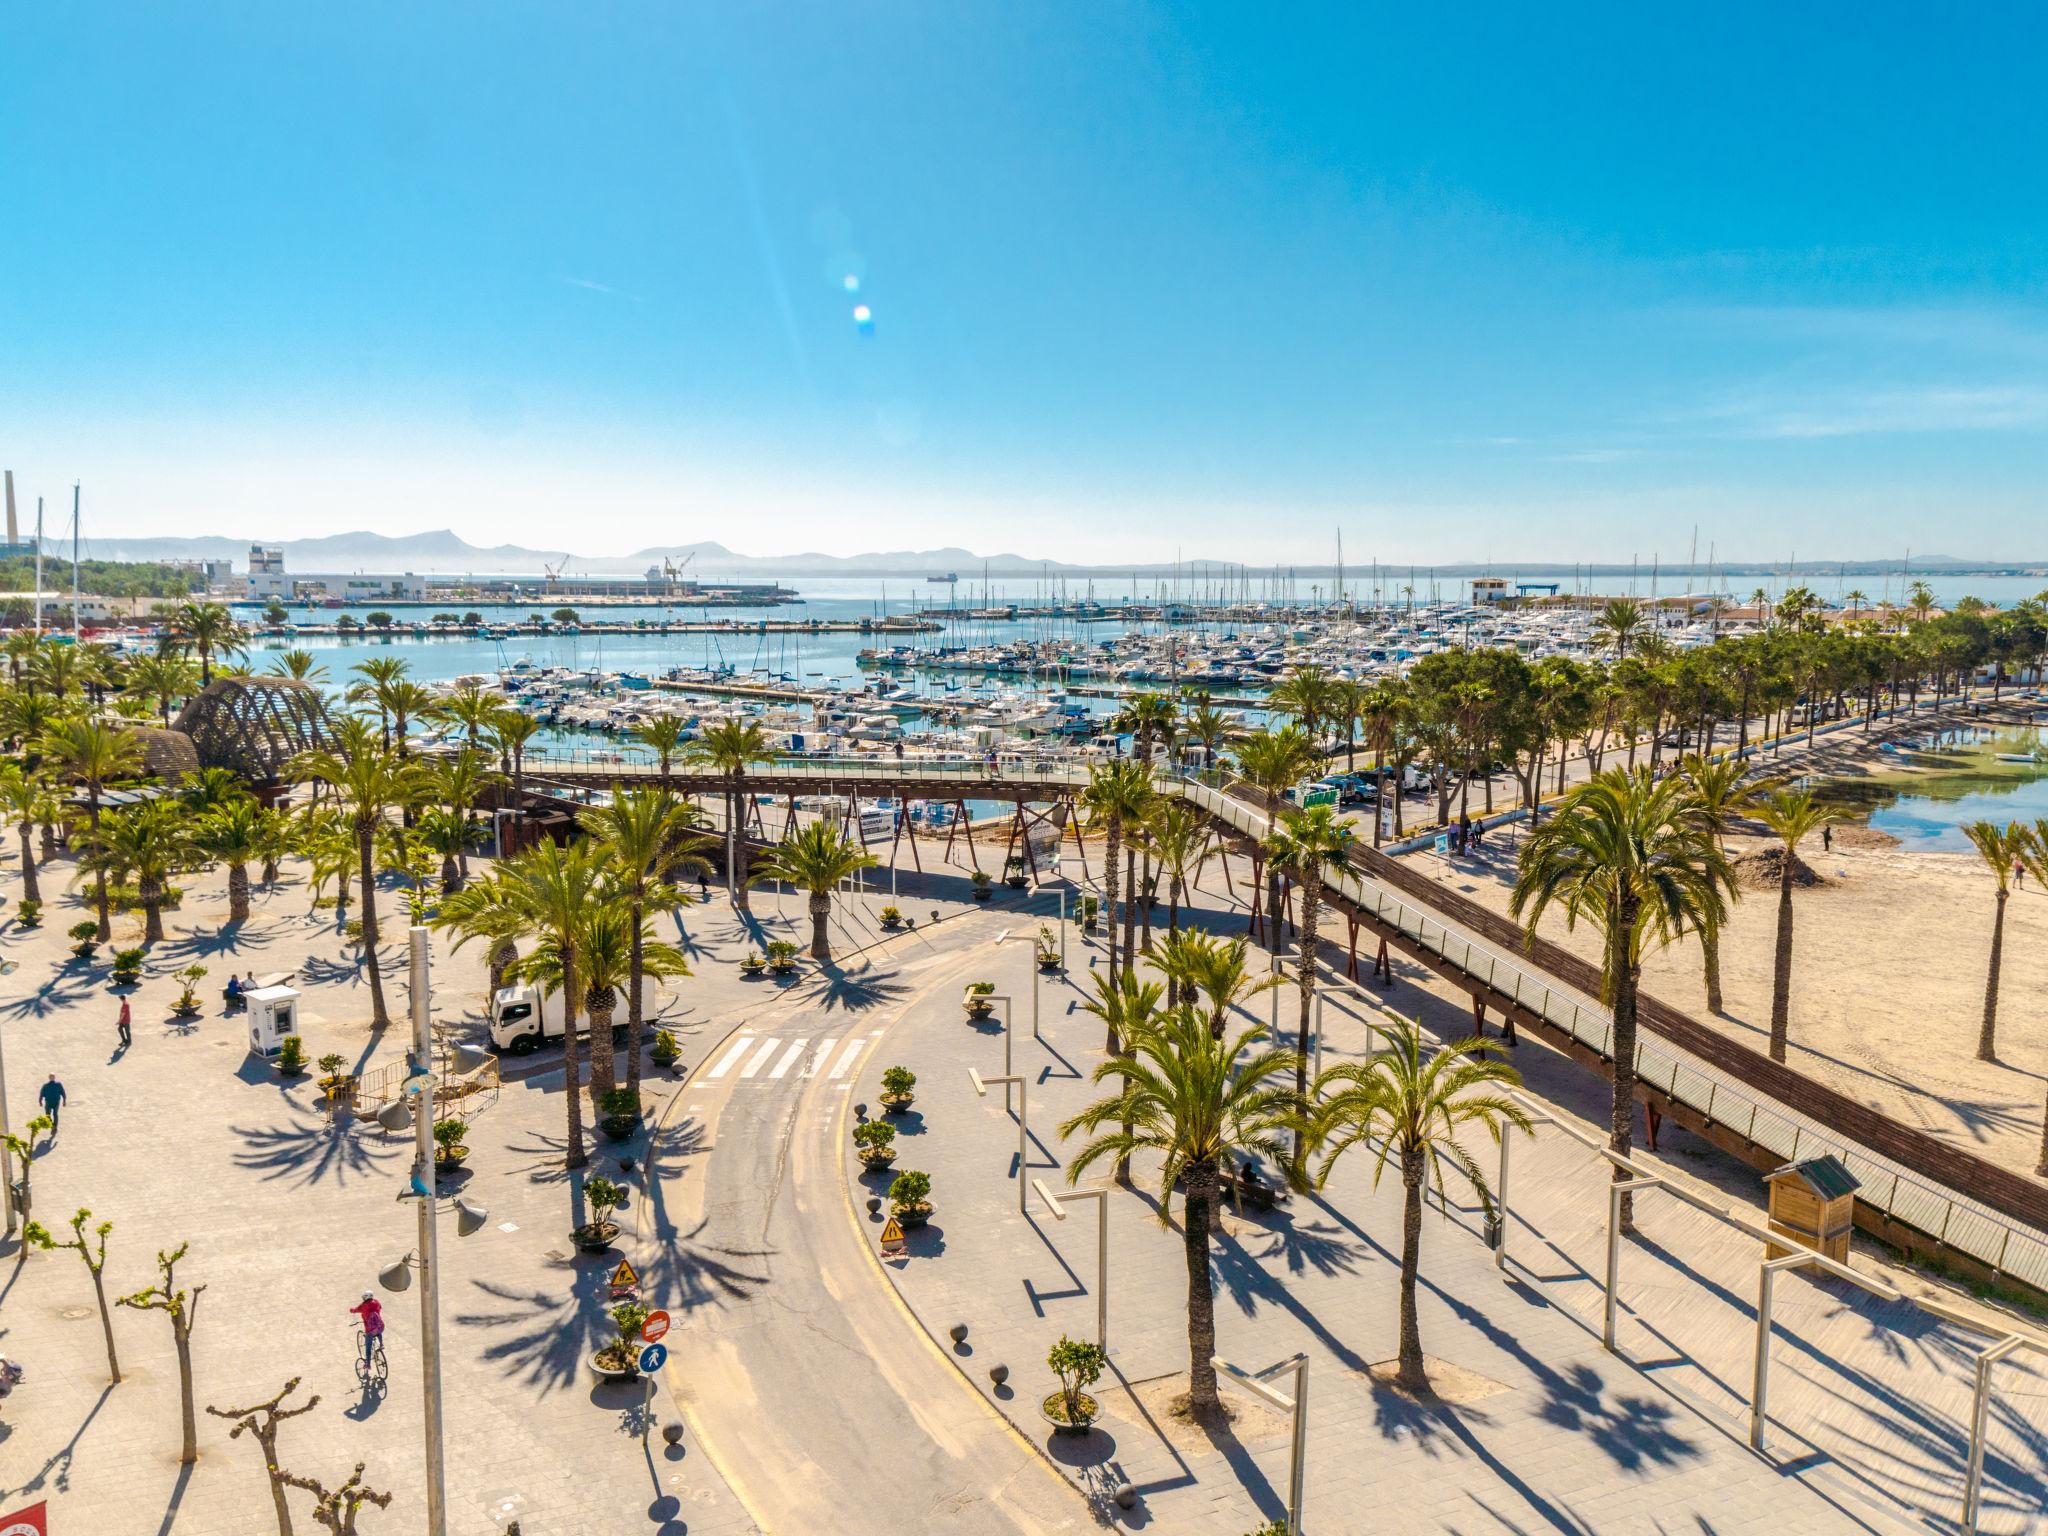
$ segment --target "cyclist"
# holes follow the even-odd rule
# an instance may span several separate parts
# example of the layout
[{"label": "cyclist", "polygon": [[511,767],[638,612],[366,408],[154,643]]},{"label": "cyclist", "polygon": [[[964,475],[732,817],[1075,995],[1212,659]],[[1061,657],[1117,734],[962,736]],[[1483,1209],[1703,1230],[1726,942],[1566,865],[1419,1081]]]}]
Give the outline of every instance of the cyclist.
[{"label": "cyclist", "polygon": [[384,1331],[384,1323],[381,1307],[373,1292],[365,1290],[360,1304],[348,1310],[361,1318],[363,1338],[363,1358],[366,1365],[371,1363],[377,1350],[381,1348],[381,1338]]}]

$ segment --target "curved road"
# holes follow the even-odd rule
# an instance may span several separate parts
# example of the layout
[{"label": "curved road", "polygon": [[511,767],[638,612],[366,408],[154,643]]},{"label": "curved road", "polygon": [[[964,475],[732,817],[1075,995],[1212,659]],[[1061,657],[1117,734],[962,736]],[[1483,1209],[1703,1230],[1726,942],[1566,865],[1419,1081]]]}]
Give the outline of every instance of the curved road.
[{"label": "curved road", "polygon": [[966,1382],[903,1305],[872,1254],[871,1237],[852,1206],[845,1165],[852,1084],[888,1026],[937,990],[960,986],[985,920],[969,919],[935,952],[919,938],[830,984],[806,984],[765,1007],[703,1060],[676,1100],[674,1151],[663,1155],[655,1202],[657,1276],[662,1294],[681,1297],[666,1379],[698,1442],[756,1521],[773,1536],[861,1527],[917,1536],[1020,1536],[1081,1531],[1094,1525],[1080,1497]]}]

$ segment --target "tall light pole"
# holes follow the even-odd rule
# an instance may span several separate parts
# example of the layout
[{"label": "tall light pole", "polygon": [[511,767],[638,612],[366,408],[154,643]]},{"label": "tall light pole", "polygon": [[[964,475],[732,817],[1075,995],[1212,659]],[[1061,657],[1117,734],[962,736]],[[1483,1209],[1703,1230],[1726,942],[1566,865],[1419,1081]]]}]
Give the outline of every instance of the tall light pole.
[{"label": "tall light pole", "polygon": [[[0,1204],[5,1210],[5,1233],[9,1238],[15,1235],[17,1225],[12,1151],[6,1140],[11,1130],[8,1119],[4,1051],[4,1030],[0,1030]],[[0,976],[11,974],[17,969],[17,962],[0,960]]]}]

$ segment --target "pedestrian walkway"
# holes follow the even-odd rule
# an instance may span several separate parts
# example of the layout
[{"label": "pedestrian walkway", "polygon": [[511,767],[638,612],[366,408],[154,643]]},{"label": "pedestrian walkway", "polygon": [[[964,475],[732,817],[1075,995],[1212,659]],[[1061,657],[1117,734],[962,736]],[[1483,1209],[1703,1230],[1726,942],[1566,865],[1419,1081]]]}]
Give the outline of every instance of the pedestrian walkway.
[{"label": "pedestrian walkway", "polygon": [[[1461,1195],[1425,1220],[1419,1306],[1424,1349],[1442,1363],[1449,1401],[1420,1406],[1371,1378],[1371,1367],[1396,1355],[1399,1181],[1374,1191],[1365,1161],[1340,1169],[1325,1198],[1295,1198],[1269,1214],[1228,1212],[1213,1246],[1220,1354],[1253,1370],[1303,1350],[1309,1358],[1308,1530],[1352,1529],[1362,1519],[1405,1530],[1896,1532],[1952,1527],[1959,1511],[1968,1339],[1923,1315],[1803,1279],[1780,1283],[1778,1363],[1769,1454],[1749,1449],[1745,1418],[1756,1253],[1682,1207],[1640,1196],[1642,1236],[1624,1252],[1621,1353],[1601,1348],[1598,1306],[1607,1181],[1576,1144],[1554,1134],[1517,1148],[1513,1273],[1504,1281],[1480,1237],[1478,1212]],[[871,1098],[876,1063],[901,1061],[919,1075],[916,1150],[897,1161],[931,1173],[936,1214],[909,1257],[886,1266],[891,1282],[980,1390],[1064,1467],[1107,1519],[1172,1531],[1234,1536],[1283,1511],[1289,1426],[1269,1409],[1251,1409],[1235,1434],[1212,1438],[1173,1421],[1166,1407],[1187,1373],[1184,1249],[1178,1232],[1160,1226],[1151,1169],[1140,1162],[1132,1191],[1111,1190],[1105,1423],[1083,1442],[1051,1435],[1036,1408],[1054,1385],[1044,1354],[1059,1334],[1095,1334],[1096,1222],[1086,1214],[1058,1224],[1037,1200],[1018,1213],[1018,1176],[1064,1188],[1058,1122],[1101,1093],[1085,1080],[1102,1055],[1103,1031],[1069,985],[1041,1008],[1041,1041],[1020,1032],[1012,1048],[1027,1083],[1029,1127],[1020,1171],[1017,1121],[996,1092],[977,1098],[966,1068],[1000,1071],[1001,1046],[940,997],[893,1029],[859,1086]],[[2001,1376],[1982,1529],[2003,1533],[2042,1530],[2040,1480],[2048,1412],[2033,1366]],[[1604,1084],[1543,1047],[1527,1042],[1516,1053],[1535,1090],[1569,1110],[1605,1095]],[[1466,1005],[1402,982],[1397,998],[1439,1032],[1469,1033]],[[1021,994],[1029,950],[983,953],[976,975]],[[1714,1173],[1719,1155],[1681,1134],[1666,1134],[1665,1160]],[[1331,1010],[1325,1061],[1366,1050],[1366,1033]],[[1111,1497],[1123,1481],[1140,1491],[1139,1509],[1125,1514]],[[1084,982],[1100,951],[1076,946],[1074,982]],[[856,1198],[873,1188],[849,1156],[846,1177]],[[988,1379],[996,1364],[1010,1368],[1005,1388]]]},{"label": "pedestrian walkway", "polygon": [[833,1080],[843,1079],[873,1035],[854,1035],[842,1040],[837,1036],[787,1040],[779,1036],[758,1036],[752,1029],[739,1030],[705,1075],[712,1082],[732,1077],[738,1081],[775,1082],[793,1075],[800,1081],[821,1074]]}]

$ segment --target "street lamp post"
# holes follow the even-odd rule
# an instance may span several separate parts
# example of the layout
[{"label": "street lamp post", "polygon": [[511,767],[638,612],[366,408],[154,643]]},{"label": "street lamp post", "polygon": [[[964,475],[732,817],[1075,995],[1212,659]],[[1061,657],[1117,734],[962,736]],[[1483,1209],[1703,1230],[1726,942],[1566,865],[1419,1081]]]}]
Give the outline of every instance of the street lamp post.
[{"label": "street lamp post", "polygon": [[[1299,1536],[1305,1483],[1305,1445],[1308,1357],[1301,1352],[1257,1372],[1248,1372],[1218,1356],[1212,1356],[1212,1365],[1234,1384],[1283,1412],[1289,1413],[1292,1420],[1292,1443],[1286,1528],[1287,1536]],[[1291,1398],[1270,1385],[1272,1379],[1292,1372],[1295,1377],[1295,1391]]]},{"label": "street lamp post", "polygon": [[[9,1238],[15,1235],[17,1225],[12,1152],[5,1138],[11,1133],[8,1118],[5,1070],[4,1029],[0,1029],[0,1205],[5,1209],[5,1233]],[[0,976],[12,974],[17,968],[17,962],[0,960]]]},{"label": "street lamp post", "polygon": [[1063,1222],[1068,1218],[1064,1206],[1067,1202],[1094,1199],[1098,1204],[1097,1346],[1107,1352],[1106,1325],[1108,1275],[1108,1190],[1101,1187],[1060,1191],[1050,1190],[1041,1180],[1034,1178],[1031,1182],[1034,1190],[1049,1209],[1055,1222]]},{"label": "street lamp post", "polygon": [[1009,1086],[1015,1085],[1018,1096],[1017,1110],[1018,1130],[1018,1207],[1020,1214],[1025,1214],[1028,1183],[1027,1168],[1028,1125],[1027,1102],[1027,1081],[1022,1075],[1008,1075],[985,1078],[974,1068],[968,1068],[977,1096],[985,1097],[989,1084],[1002,1083],[1006,1090],[1006,1108]]}]

